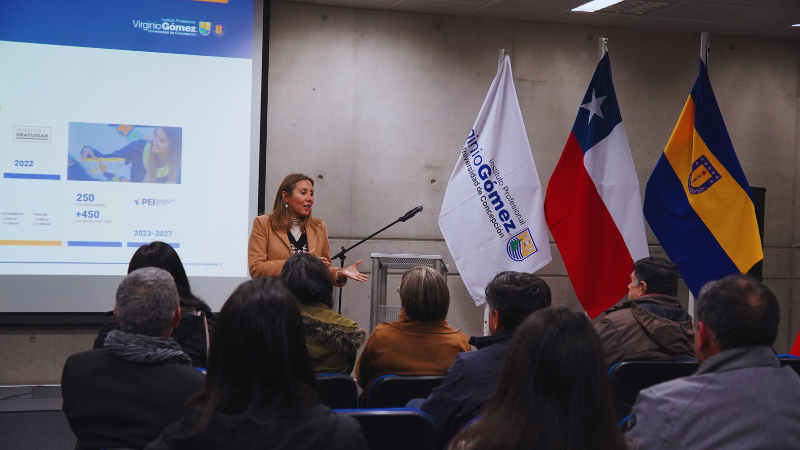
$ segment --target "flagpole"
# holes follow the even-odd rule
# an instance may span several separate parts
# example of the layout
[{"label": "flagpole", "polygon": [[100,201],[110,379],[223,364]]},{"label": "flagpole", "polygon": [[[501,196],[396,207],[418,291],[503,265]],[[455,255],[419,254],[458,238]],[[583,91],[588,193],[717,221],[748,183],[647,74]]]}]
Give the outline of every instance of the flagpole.
[{"label": "flagpole", "polygon": [[498,62],[498,74],[500,71],[504,63],[504,59],[508,52],[506,49],[501,48],[499,51]]},{"label": "flagpole", "polygon": [[710,32],[701,32],[701,40],[700,57],[703,62],[707,68],[708,64],[707,61],[710,50]]},{"label": "flagpole", "polygon": [[[707,69],[708,66],[708,55],[710,51],[710,32],[701,32],[701,36],[700,57]],[[687,307],[689,315],[693,318],[695,318],[696,300],[692,292],[690,290],[688,298],[688,305]]]},{"label": "flagpole", "polygon": [[600,60],[604,57],[608,50],[607,46],[608,40],[608,38],[601,37],[598,39],[599,43],[598,60]]},{"label": "flagpole", "polygon": [[[487,301],[484,305],[483,335],[484,336],[490,336],[489,325],[490,307]],[[504,64],[505,57],[508,53],[506,49],[501,48],[499,51],[498,60],[498,73],[500,72]]]}]

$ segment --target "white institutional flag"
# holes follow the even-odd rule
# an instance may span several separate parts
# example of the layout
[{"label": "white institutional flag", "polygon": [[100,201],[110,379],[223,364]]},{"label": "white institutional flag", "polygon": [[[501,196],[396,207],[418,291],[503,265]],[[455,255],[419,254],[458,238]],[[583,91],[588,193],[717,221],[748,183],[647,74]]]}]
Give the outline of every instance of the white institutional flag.
[{"label": "white institutional flag", "polygon": [[439,226],[463,280],[476,305],[485,303],[485,288],[498,272],[505,271],[534,272],[551,261],[551,256],[540,182],[529,144],[514,86],[510,60],[506,54],[503,59],[472,129],[468,136],[449,181],[439,218]]}]

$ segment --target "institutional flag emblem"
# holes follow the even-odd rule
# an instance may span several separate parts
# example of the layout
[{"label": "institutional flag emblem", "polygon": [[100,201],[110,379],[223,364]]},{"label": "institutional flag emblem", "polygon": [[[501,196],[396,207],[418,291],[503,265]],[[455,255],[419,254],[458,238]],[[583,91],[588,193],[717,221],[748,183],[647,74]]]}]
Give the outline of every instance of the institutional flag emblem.
[{"label": "institutional flag emblem", "polygon": [[210,34],[211,28],[211,22],[199,22],[199,30],[201,35],[206,36]]},{"label": "institutional flag emblem", "polygon": [[688,185],[688,189],[691,194],[699,194],[707,190],[712,185],[721,179],[721,176],[705,156],[702,156],[693,163]]},{"label": "institutional flag emblem", "polygon": [[521,232],[510,238],[507,247],[507,252],[513,261],[522,261],[531,255],[537,252],[536,246],[531,236],[530,230],[527,228]]},{"label": "institutional flag emblem", "polygon": [[222,36],[224,32],[224,24],[218,23],[217,22],[214,26],[214,32],[216,36]]}]

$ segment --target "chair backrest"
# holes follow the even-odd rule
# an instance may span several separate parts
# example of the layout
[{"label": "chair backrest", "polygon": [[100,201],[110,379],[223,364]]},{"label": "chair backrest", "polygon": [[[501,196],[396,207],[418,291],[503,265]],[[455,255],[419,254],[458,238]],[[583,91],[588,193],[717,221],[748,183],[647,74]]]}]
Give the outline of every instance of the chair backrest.
[{"label": "chair backrest", "polygon": [[625,361],[617,363],[609,370],[609,379],[615,396],[618,419],[621,420],[631,413],[632,407],[640,391],[660,383],[691,375],[697,370],[698,364],[693,360],[680,360],[676,361]]},{"label": "chair backrest", "polygon": [[355,380],[348,375],[340,374],[323,374],[316,377],[316,389],[319,401],[332,409],[344,409],[357,408],[358,402],[358,395],[357,386]]},{"label": "chair backrest", "polygon": [[779,354],[781,355],[778,355],[781,362],[782,366],[788,366],[792,368],[800,376],[800,357],[792,355]]},{"label": "chair backrest", "polygon": [[410,400],[417,398],[427,398],[435,388],[440,386],[444,380],[446,376],[405,376],[387,375],[377,379],[373,384],[369,392],[367,404],[367,408],[404,408]]},{"label": "chair backrest", "polygon": [[435,440],[433,424],[429,416],[419,410],[400,408],[393,408],[389,409],[362,409],[334,410],[336,414],[347,415],[356,418],[362,427],[369,450],[405,450],[409,449],[422,450],[433,450],[435,446]]}]

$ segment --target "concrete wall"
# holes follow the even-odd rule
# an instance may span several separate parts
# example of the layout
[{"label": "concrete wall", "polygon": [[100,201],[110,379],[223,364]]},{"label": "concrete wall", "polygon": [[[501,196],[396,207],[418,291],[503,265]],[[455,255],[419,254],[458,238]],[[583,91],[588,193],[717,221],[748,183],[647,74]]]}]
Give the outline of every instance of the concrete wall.
[{"label": "concrete wall", "polygon": [[[616,90],[642,188],[664,147],[697,75],[699,35],[657,32],[311,6],[273,1],[271,18],[267,171],[267,204],[271,204],[280,180],[289,172],[301,171],[317,179],[315,214],[327,222],[333,250],[350,244],[389,223],[420,202],[426,211],[353,251],[347,262],[364,259],[363,270],[369,273],[371,252],[442,254],[449,265],[451,296],[450,323],[470,334],[481,333],[482,310],[472,303],[443,240],[436,221],[447,183],[465,137],[473,123],[496,70],[498,48],[510,49],[517,93],[542,184],[546,186],[558,160],[597,60],[597,37],[608,37]],[[800,202],[794,201],[800,190],[796,175],[800,169],[798,99],[800,56],[797,42],[712,36],[711,79],[737,153],[751,184],[767,188],[764,277],[781,300],[782,318],[777,350],[787,351],[800,325]],[[0,384],[50,383],[59,381],[61,367],[68,354],[90,348],[97,329],[52,327],[0,329]],[[539,272],[553,288],[554,303],[580,310],[557,249],[551,242],[554,261]],[[343,312],[365,326],[369,322],[369,285],[350,282],[344,292]],[[400,304],[395,290],[400,277],[389,277],[389,303]],[[647,230],[652,255],[664,255],[652,233]]]},{"label": "concrete wall", "polygon": [[[517,92],[542,185],[546,186],[559,158],[597,60],[597,37],[607,36],[618,98],[642,189],[675,125],[698,72],[699,34],[657,32],[325,7],[275,1],[271,9],[267,175],[267,203],[271,205],[279,182],[288,172],[301,171],[317,179],[314,213],[327,222],[333,250],[384,226],[418,203],[425,204],[425,211],[409,222],[399,224],[378,239],[353,251],[349,263],[362,257],[369,272],[370,252],[442,254],[450,265],[451,309],[449,321],[471,333],[480,333],[482,311],[471,303],[437,225],[438,213],[450,175],[496,71],[498,48],[510,49]],[[797,42],[712,36],[711,78],[735,148],[751,185],[767,187],[764,276],[781,300],[783,318],[777,348],[786,351],[800,327],[800,228],[800,205],[795,207],[798,129],[798,74],[800,59]],[[554,303],[581,310],[553,241],[553,262],[539,272],[553,288]],[[369,284],[350,283],[345,290],[343,312],[363,324],[369,321]],[[652,255],[664,255],[654,235],[647,229]],[[389,282],[389,296],[396,303],[397,277]]]}]

